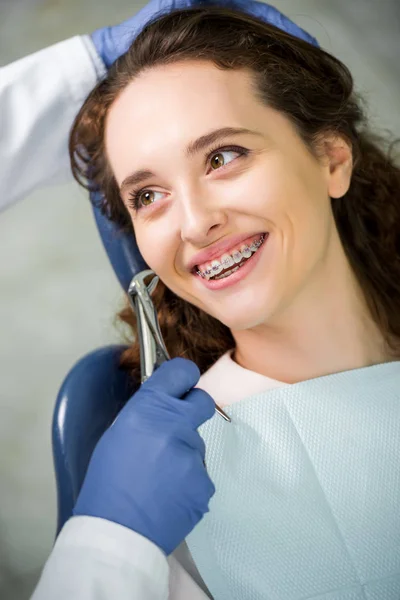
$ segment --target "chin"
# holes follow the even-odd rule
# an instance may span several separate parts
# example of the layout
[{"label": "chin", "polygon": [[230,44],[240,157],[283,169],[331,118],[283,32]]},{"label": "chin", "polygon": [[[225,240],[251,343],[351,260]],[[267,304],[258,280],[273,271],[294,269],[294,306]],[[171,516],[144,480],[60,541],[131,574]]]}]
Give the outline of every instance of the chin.
[{"label": "chin", "polygon": [[216,315],[215,317],[231,330],[234,331],[239,331],[251,329],[263,324],[265,324],[268,317],[265,313],[267,311],[258,311],[254,308],[254,310],[241,312],[240,314],[232,314],[228,317],[221,315]]}]

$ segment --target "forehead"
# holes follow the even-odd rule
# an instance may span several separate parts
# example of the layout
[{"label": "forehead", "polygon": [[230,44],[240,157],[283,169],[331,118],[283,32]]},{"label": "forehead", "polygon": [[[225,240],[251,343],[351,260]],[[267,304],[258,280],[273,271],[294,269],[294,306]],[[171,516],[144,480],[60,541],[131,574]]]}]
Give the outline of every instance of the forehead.
[{"label": "forehead", "polygon": [[252,90],[252,78],[247,70],[223,70],[206,61],[187,61],[178,63],[150,68],[132,81],[121,93],[114,102],[109,111],[106,123],[105,140],[108,156],[117,179],[124,151],[142,158],[152,155],[154,151],[170,151],[172,146],[182,147],[189,140],[202,135],[207,131],[223,126],[255,128],[257,106],[261,107]]},{"label": "forehead", "polygon": [[[145,119],[168,121],[169,115],[178,113],[183,116],[197,114],[200,107],[205,114],[214,112],[216,107],[219,106],[219,115],[224,110],[233,110],[237,107],[245,105],[252,95],[251,88],[251,77],[249,72],[245,70],[221,70],[208,61],[182,61],[172,64],[153,67],[143,72],[126,87],[115,101],[109,111],[108,125],[113,127],[113,122],[122,111],[126,117],[134,119],[139,122]],[[220,105],[223,100],[224,106]]]}]

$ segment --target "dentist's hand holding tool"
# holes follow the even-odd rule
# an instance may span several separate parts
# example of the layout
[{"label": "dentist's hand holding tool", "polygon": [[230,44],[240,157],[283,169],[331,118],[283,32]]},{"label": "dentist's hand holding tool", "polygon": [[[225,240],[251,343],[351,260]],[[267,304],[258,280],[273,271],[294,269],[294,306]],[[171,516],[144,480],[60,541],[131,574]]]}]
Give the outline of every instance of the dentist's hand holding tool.
[{"label": "dentist's hand holding tool", "polygon": [[193,389],[200,377],[199,369],[194,362],[181,358],[174,358],[162,364],[128,401],[112,425],[101,438],[93,453],[83,485],[74,510],[74,515],[85,515],[103,518],[120,524],[142,535],[152,541],[168,555],[182,542],[209,509],[207,504],[215,492],[215,488],[205,469],[205,444],[196,429],[215,414],[215,405],[211,396],[200,388]]}]

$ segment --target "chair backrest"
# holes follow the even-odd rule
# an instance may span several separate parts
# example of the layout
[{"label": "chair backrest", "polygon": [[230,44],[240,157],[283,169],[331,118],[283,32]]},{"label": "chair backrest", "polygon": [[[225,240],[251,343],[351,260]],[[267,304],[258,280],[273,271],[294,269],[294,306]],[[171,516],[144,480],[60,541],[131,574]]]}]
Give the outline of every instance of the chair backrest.
[{"label": "chair backrest", "polygon": [[104,216],[99,208],[101,204],[101,196],[97,193],[92,193],[91,198],[95,220],[101,239],[109,260],[117,278],[126,293],[131,281],[134,276],[141,271],[150,268],[141,255],[137,246],[135,237],[133,233],[122,231],[112,222]]},{"label": "chair backrest", "polygon": [[[66,521],[70,518],[85,475],[91,455],[97,442],[106,429],[110,426],[121,408],[139,386],[119,367],[120,355],[125,346],[114,345],[92,351],[78,361],[65,378],[58,395],[53,414],[52,435],[53,455],[57,488],[58,513],[57,526],[57,536]],[[92,194],[91,198],[95,220],[103,244],[115,273],[123,289],[127,291],[131,280],[135,274],[148,267],[139,252],[134,235],[123,232],[103,215],[100,209],[101,199],[100,194]]]},{"label": "chair backrest", "polygon": [[119,366],[119,359],[124,346],[109,346],[94,351],[80,359],[73,367],[65,378],[58,395],[53,415],[52,433],[53,455],[57,487],[58,507],[57,536],[66,521],[70,518],[85,475],[91,455],[97,442],[103,433],[111,424],[122,407],[138,387]]}]

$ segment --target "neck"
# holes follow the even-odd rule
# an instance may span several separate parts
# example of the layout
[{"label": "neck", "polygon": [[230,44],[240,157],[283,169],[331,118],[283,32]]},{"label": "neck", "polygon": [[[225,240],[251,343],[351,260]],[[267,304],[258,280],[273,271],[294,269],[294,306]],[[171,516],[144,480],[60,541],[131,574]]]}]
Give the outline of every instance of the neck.
[{"label": "neck", "polygon": [[351,270],[341,245],[337,243],[336,256],[330,268],[326,263],[317,275],[309,282],[284,311],[254,328],[232,332],[237,347],[231,358],[243,367],[282,382],[294,383],[343,371],[355,369],[396,360],[388,355],[381,332],[370,316],[364,296]]}]

